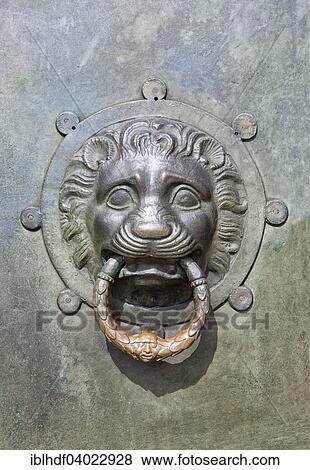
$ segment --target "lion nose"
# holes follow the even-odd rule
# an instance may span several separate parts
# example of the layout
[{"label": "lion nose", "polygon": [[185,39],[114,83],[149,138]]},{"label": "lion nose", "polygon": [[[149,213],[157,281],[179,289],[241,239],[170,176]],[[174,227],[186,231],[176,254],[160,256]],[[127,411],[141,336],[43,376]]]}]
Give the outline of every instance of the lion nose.
[{"label": "lion nose", "polygon": [[145,220],[135,224],[132,228],[132,232],[138,237],[145,239],[161,239],[169,236],[172,230],[170,226],[166,223],[158,221],[149,221]]}]

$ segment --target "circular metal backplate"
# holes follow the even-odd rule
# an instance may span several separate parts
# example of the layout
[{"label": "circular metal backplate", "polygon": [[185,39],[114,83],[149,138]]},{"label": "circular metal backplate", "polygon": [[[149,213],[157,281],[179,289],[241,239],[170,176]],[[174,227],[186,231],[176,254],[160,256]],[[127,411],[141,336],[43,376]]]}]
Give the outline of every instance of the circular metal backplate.
[{"label": "circular metal backplate", "polygon": [[265,220],[265,208],[266,202],[263,184],[258,170],[245,144],[234,135],[234,131],[231,127],[205,111],[183,103],[170,100],[141,100],[132,102],[128,102],[106,108],[94,114],[80,123],[74,132],[68,134],[58,147],[52,159],[45,177],[42,193],[41,204],[43,237],[50,257],[55,268],[68,288],[74,291],[88,304],[92,306],[92,298],[93,284],[86,268],[80,270],[74,265],[71,248],[63,239],[60,223],[58,204],[58,194],[67,167],[74,155],[81,147],[85,141],[103,129],[121,121],[139,118],[162,117],[183,122],[202,130],[222,144],[237,166],[243,179],[247,194],[248,208],[247,212],[245,230],[240,249],[232,261],[229,271],[221,281],[211,288],[211,299],[212,307],[216,308],[228,299],[229,295],[243,282],[254,262],[259,249],[264,228]]}]

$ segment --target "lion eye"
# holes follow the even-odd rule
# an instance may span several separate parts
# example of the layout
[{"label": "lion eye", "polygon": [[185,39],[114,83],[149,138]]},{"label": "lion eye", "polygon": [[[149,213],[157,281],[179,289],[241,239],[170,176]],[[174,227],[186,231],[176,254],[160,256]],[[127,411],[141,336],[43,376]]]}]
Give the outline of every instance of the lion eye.
[{"label": "lion eye", "polygon": [[179,189],[174,193],[171,203],[172,204],[178,208],[184,210],[194,210],[200,208],[200,199],[197,194],[192,191],[191,189],[185,188],[184,187]]},{"label": "lion eye", "polygon": [[131,193],[130,189],[122,188],[117,188],[112,191],[109,195],[107,200],[107,204],[110,208],[118,210],[129,208],[135,202],[132,194]]}]

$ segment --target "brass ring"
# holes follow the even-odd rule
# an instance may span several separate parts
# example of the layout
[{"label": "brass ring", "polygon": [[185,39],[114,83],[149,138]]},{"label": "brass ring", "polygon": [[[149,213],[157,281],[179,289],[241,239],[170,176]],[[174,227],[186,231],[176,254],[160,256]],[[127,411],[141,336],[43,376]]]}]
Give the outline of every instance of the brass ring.
[{"label": "brass ring", "polygon": [[[93,300],[96,319],[101,330],[110,342],[136,359],[145,362],[149,362],[158,361],[171,356],[174,356],[186,349],[199,337],[200,332],[211,309],[210,302],[210,294],[206,279],[198,265],[192,259],[187,258],[186,263],[182,262],[182,266],[191,282],[193,287],[194,307],[190,320],[175,337],[163,338],[151,331],[131,335],[121,328],[113,317],[109,307],[109,289],[112,277],[105,270],[105,264],[95,282],[93,294],[94,296]],[[199,273],[199,277],[192,280],[193,272]],[[119,270],[123,266],[123,262],[119,262]]]}]

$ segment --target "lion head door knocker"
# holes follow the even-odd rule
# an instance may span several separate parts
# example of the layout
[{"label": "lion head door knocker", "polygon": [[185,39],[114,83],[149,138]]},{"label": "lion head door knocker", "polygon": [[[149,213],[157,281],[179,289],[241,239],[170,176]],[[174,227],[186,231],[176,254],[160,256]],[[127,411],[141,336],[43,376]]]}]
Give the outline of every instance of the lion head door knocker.
[{"label": "lion head door knocker", "polygon": [[93,306],[99,327],[109,341],[135,358],[144,362],[157,361],[179,354],[196,341],[209,313],[228,300],[233,308],[243,312],[251,306],[253,298],[250,288],[241,285],[257,256],[266,220],[273,225],[283,224],[287,217],[287,208],[283,202],[275,200],[266,201],[261,177],[244,141],[255,137],[257,125],[253,116],[245,113],[239,115],[231,127],[206,112],[183,103],[165,99],[166,87],[160,79],[149,79],[143,86],[144,99],[106,108],[81,122],[74,113],[64,112],[57,118],[56,127],[65,136],[52,159],[44,180],[40,209],[31,207],[24,210],[21,217],[24,227],[33,230],[42,226],[44,240],[52,262],[68,288],[59,295],[58,304],[64,313],[73,313],[79,309],[81,301]]}]

